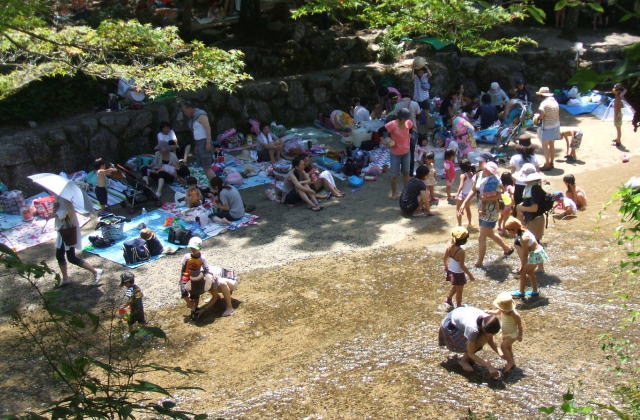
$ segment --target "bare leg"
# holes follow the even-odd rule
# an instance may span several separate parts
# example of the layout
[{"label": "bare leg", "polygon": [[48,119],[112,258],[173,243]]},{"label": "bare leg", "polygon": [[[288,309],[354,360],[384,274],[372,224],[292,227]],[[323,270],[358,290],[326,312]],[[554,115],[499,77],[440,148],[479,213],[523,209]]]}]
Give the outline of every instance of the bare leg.
[{"label": "bare leg", "polygon": [[470,360],[466,353],[460,359],[459,357],[458,362],[464,371],[469,372],[473,372],[474,370],[470,362]]},{"label": "bare leg", "polygon": [[298,190],[297,192],[304,202],[311,208],[316,208],[318,207],[318,203],[314,196],[311,195],[304,191]]},{"label": "bare leg", "polygon": [[512,346],[514,339],[510,337],[504,337],[501,346],[504,358],[507,362],[504,368],[505,373],[511,370],[515,366],[515,362],[512,350]]},{"label": "bare leg", "polygon": [[390,198],[393,199],[397,199],[399,198],[397,192],[397,176],[391,176],[390,181],[391,189]]},{"label": "bare leg", "polygon": [[164,178],[159,178],[157,188],[156,195],[159,199],[161,196],[165,181]]},{"label": "bare leg", "polygon": [[206,175],[209,181],[215,177],[215,174],[213,170],[209,167],[204,169]]},{"label": "bare leg", "polygon": [[472,225],[472,213],[470,207],[470,203],[467,203],[465,210],[467,215],[468,223],[468,227],[471,227]]},{"label": "bare leg", "polygon": [[456,306],[459,307],[461,306],[462,302],[462,298],[463,290],[464,286],[454,286],[454,287],[456,290]]},{"label": "bare leg", "polygon": [[185,163],[186,166],[188,162],[188,157],[191,149],[191,145],[190,144],[185,147],[184,152],[183,159]]},{"label": "bare leg", "polygon": [[492,230],[492,229],[484,227],[480,227],[480,231],[478,239],[478,255],[477,260],[474,267],[482,267],[484,258],[486,253],[486,245],[487,231]]},{"label": "bare leg", "polygon": [[278,162],[279,158],[276,158],[277,151],[274,149],[268,149],[270,160],[271,163],[274,164]]},{"label": "bare leg", "polygon": [[321,178],[320,177],[321,183],[321,184],[324,188],[328,190],[334,195],[339,198],[344,196],[344,194],[336,187],[330,183],[327,179]]},{"label": "bare leg", "polygon": [[216,216],[215,215],[212,219],[214,222],[220,224],[225,225],[229,225],[233,222],[228,221],[226,218],[220,218]]},{"label": "bare leg", "polygon": [[403,175],[403,185],[406,185],[408,182],[410,178],[410,176],[408,175]]},{"label": "bare leg", "polygon": [[506,244],[502,238],[495,233],[494,229],[489,229],[489,230],[486,236],[490,238],[503,249],[504,252],[508,252],[512,249],[507,245]]},{"label": "bare leg", "polygon": [[231,289],[228,284],[224,281],[222,281],[219,286],[218,288],[222,293],[225,301],[226,309],[222,315],[223,316],[229,316],[233,314],[233,309],[231,297]]},{"label": "bare leg", "polygon": [[456,215],[458,227],[462,225],[462,215],[459,215],[458,212],[459,208],[460,209],[462,202],[462,200],[456,200]]},{"label": "bare leg", "polygon": [[620,145],[621,143],[621,127],[616,126],[616,131],[617,135],[616,140],[615,139],[617,145]]},{"label": "bare leg", "polygon": [[67,265],[65,264],[60,264],[59,262],[59,267],[61,272],[62,278],[61,282],[64,283],[68,282],[69,281],[68,274]]}]

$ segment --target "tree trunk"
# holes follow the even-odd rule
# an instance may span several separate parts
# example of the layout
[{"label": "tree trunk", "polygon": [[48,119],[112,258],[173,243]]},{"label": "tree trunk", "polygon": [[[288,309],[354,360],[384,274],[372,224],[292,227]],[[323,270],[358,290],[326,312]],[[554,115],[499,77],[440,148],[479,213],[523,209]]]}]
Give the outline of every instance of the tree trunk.
[{"label": "tree trunk", "polygon": [[578,22],[580,11],[579,5],[574,7],[567,7],[565,20],[560,37],[572,41],[577,41],[577,32]]},{"label": "tree trunk", "polygon": [[182,16],[181,34],[183,39],[187,40],[191,40],[192,24],[192,16],[193,18],[192,9],[192,0],[183,0],[182,3],[183,7]]},{"label": "tree trunk", "polygon": [[261,10],[260,0],[241,0],[240,17],[240,23],[244,29],[245,28],[251,31],[255,31],[256,27],[259,23]]}]

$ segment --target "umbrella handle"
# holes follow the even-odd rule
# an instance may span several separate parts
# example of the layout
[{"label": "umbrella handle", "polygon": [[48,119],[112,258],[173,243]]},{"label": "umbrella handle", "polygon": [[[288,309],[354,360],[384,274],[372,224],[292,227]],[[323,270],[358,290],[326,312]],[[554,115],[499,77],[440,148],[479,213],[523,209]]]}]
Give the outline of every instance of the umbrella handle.
[{"label": "umbrella handle", "polygon": [[45,225],[44,223],[43,227],[41,231],[41,235],[43,233],[45,229],[48,222],[51,218],[47,218],[45,221]]}]

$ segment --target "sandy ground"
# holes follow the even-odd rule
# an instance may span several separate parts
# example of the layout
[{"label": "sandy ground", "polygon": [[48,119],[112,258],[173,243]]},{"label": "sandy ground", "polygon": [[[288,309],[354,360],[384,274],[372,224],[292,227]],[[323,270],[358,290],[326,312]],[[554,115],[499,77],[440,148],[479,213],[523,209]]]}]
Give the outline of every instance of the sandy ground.
[{"label": "sandy ground", "polygon": [[[551,224],[545,240],[552,260],[541,280],[544,298],[520,306],[527,328],[526,342],[518,346],[518,371],[498,384],[487,380],[486,372],[464,376],[443,350],[436,347],[435,330],[445,312],[440,304],[446,290],[441,271],[441,253],[455,219],[453,207],[442,201],[434,210],[435,218],[406,220],[399,215],[395,203],[386,198],[388,182],[385,177],[326,205],[325,211],[313,213],[303,208],[289,209],[266,200],[260,187],[244,193],[245,201],[256,204],[260,224],[206,241],[205,255],[211,262],[240,270],[244,279],[234,297],[238,307],[233,317],[219,319],[220,305],[195,324],[185,323],[186,309],[179,305],[176,282],[179,256],[168,257],[136,269],[151,322],[169,332],[169,344],[148,352],[149,359],[204,370],[189,380],[152,374],[149,379],[180,386],[198,384],[205,391],[179,392],[175,397],[182,407],[226,418],[389,418],[393,417],[460,418],[470,409],[479,414],[495,413],[499,418],[530,418],[537,415],[537,406],[554,404],[572,383],[579,387],[581,398],[609,400],[617,380],[603,361],[598,334],[610,331],[626,313],[611,303],[610,281],[618,257],[610,239],[618,219],[613,208],[604,213],[600,232],[593,231],[600,208],[623,181],[640,172],[640,137],[625,123],[622,142],[630,149],[624,152],[609,146],[614,132],[611,122],[602,122],[590,116],[575,118],[562,114],[563,125],[579,125],[585,133],[577,164],[558,163],[548,177],[548,191],[561,188],[563,174],[573,173],[590,196],[589,208],[575,220]],[[496,247],[490,244],[486,270],[475,270],[478,281],[465,289],[465,302],[486,308],[498,291],[514,289],[518,281],[509,275],[516,259],[502,260]],[[0,385],[0,393],[19,396],[6,409],[30,407],[51,395],[49,388],[31,388],[20,380],[20,367],[27,362],[18,355],[10,354],[0,364],[0,371],[7,375]],[[80,270],[71,269],[79,283],[64,291],[89,307],[121,294],[115,281],[122,268],[92,255],[87,259],[108,272],[103,288],[94,288]],[[50,244],[23,252],[23,257],[46,258],[53,264]],[[6,343],[20,348],[15,332],[6,324],[0,326]],[[471,261],[476,251],[473,231],[467,252]],[[631,155],[630,163],[620,163],[624,153]],[[637,330],[628,332],[637,341]],[[497,363],[488,352],[482,353]]]}]

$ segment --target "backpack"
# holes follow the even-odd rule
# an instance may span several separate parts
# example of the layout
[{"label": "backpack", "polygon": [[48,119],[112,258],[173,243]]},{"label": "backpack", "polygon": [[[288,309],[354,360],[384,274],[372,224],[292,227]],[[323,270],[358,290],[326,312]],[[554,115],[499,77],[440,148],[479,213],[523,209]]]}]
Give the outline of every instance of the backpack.
[{"label": "backpack", "polygon": [[171,227],[169,230],[168,241],[173,244],[180,245],[187,245],[192,236],[192,232],[189,230],[178,228]]},{"label": "backpack", "polygon": [[545,229],[549,227],[548,226],[549,215],[552,211],[554,207],[555,203],[551,194],[545,192],[545,197],[540,210],[545,217],[546,218],[545,223]]},{"label": "backpack", "polygon": [[111,239],[104,238],[100,236],[89,236],[89,238],[88,238],[94,248],[105,248],[111,246],[115,241]]},{"label": "backpack", "polygon": [[356,166],[360,168],[360,169],[364,168],[369,165],[369,153],[365,151],[360,149],[356,149],[352,154],[352,157]]},{"label": "backpack", "polygon": [[150,253],[146,245],[146,241],[141,238],[136,238],[131,240],[125,241],[123,245],[123,254],[126,264],[134,264],[150,259]]}]

